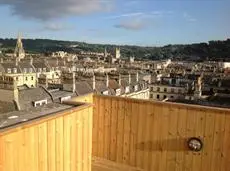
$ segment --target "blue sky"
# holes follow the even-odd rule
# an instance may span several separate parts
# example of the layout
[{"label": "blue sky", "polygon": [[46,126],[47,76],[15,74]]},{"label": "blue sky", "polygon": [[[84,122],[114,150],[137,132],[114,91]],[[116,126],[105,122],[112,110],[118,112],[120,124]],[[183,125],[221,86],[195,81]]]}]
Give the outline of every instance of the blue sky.
[{"label": "blue sky", "polygon": [[0,14],[1,18],[0,37],[5,38],[17,37],[18,31],[22,32],[24,37],[29,38],[47,38],[61,40],[65,40],[82,41],[90,43],[130,44],[135,45],[160,46],[168,44],[180,44],[198,42],[202,42],[212,40],[224,40],[230,37],[230,0],[39,0],[0,0]]}]

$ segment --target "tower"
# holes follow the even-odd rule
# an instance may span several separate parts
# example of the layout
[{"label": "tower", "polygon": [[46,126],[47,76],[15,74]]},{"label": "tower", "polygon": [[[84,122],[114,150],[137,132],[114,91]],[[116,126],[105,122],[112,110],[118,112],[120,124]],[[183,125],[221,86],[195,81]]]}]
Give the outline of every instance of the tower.
[{"label": "tower", "polygon": [[18,34],[18,37],[15,49],[14,54],[14,55],[18,60],[19,61],[25,57],[25,52],[23,46],[22,39],[21,41],[21,36],[22,35]]},{"label": "tower", "polygon": [[116,48],[116,52],[115,55],[116,59],[120,59],[121,55],[120,52],[120,48]]},{"label": "tower", "polygon": [[107,52],[107,48],[105,46],[104,53],[104,58],[107,58],[108,54]]}]

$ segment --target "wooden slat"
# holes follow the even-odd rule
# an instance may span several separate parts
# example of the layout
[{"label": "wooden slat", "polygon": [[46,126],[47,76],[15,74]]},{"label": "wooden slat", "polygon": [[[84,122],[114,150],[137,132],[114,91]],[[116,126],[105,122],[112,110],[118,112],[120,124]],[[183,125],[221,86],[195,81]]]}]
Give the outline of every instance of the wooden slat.
[{"label": "wooden slat", "polygon": [[5,170],[3,170],[4,168],[4,162],[5,164],[4,157],[4,151],[5,153],[4,149],[3,136],[0,136],[0,170],[3,171]]},{"label": "wooden slat", "polygon": [[55,132],[55,120],[50,120],[52,121],[48,121],[47,125],[48,137],[48,170],[56,170],[56,162],[55,160],[56,156],[55,158],[56,148],[56,144],[54,143],[56,143],[55,139],[56,141]]},{"label": "wooden slat", "polygon": [[214,113],[210,111],[210,112],[205,111],[206,117],[205,121],[205,125],[204,140],[203,140],[205,144],[203,148],[202,157],[202,163],[201,170],[211,170],[211,166],[213,150],[213,143],[215,131],[215,117]]},{"label": "wooden slat", "polygon": [[122,156],[123,158],[123,149],[124,133],[124,126],[125,110],[125,103],[124,105],[123,101],[119,101],[118,104],[118,111],[117,132],[117,146],[116,148],[117,152],[116,161],[120,163],[124,162],[123,161]]},{"label": "wooden slat", "polygon": [[169,112],[168,119],[168,145],[167,143],[168,147],[167,158],[166,165],[167,163],[167,169],[165,170],[175,171],[176,169],[176,148],[178,145],[177,134],[178,128],[177,130],[178,113],[178,108],[174,108],[170,106],[169,110],[167,111]]},{"label": "wooden slat", "polygon": [[82,151],[83,166],[82,171],[88,171],[88,145],[89,147],[88,143],[89,145],[88,138],[88,114],[85,112],[88,112],[88,109],[87,109],[83,111],[82,112],[82,148],[83,146]]},{"label": "wooden slat", "polygon": [[127,164],[129,164],[130,148],[130,141],[131,129],[131,125],[130,120],[131,122],[131,116],[132,108],[131,103],[127,102],[125,104],[124,122],[124,133],[123,150],[123,154],[122,161],[123,159],[122,163]]},{"label": "wooden slat", "polygon": [[[203,141],[204,134],[205,130],[205,124],[206,116],[204,111],[202,110],[198,110],[192,114],[196,115],[195,116],[195,123],[194,128],[195,126],[195,131],[194,136],[201,139]],[[193,159],[192,170],[198,170],[198,171],[202,169],[202,150],[201,152],[197,152],[193,153]]]},{"label": "wooden slat", "polygon": [[39,136],[39,170],[42,171],[46,171],[48,170],[47,163],[47,123],[42,123],[44,124],[41,124],[40,123],[38,132]]},{"label": "wooden slat", "polygon": [[70,137],[70,148],[71,146],[70,154],[71,164],[70,168],[71,166],[71,171],[77,171],[77,167],[76,152],[77,151],[76,148],[76,141],[79,141],[75,138],[77,137],[76,132],[77,128],[76,130],[76,113],[72,114],[71,113],[70,120],[71,124]]},{"label": "wooden slat", "polygon": [[142,137],[144,144],[144,151],[143,162],[143,166],[144,170],[148,170],[149,168],[150,162],[151,164],[150,158],[151,160],[150,155],[150,137],[152,133],[151,126],[152,116],[152,112],[149,104],[143,104],[143,105],[145,109],[143,112],[142,110],[143,114],[144,119],[145,117],[145,122],[146,124],[144,125],[143,138]]},{"label": "wooden slat", "polygon": [[89,117],[88,122],[88,144],[89,142],[88,151],[89,149],[88,154],[88,171],[91,171],[92,170],[91,166],[92,156],[92,136],[93,122],[92,124],[93,120],[93,108],[91,107],[89,108],[88,109],[88,119]]},{"label": "wooden slat", "polygon": [[220,170],[222,171],[225,171],[229,169],[230,157],[230,142],[229,144],[230,140],[230,114],[226,112],[225,115],[225,125],[224,138],[223,142],[221,158],[220,163],[220,168],[221,166]]},{"label": "wooden slat", "polygon": [[[193,112],[189,112],[187,108],[186,111],[187,118],[186,125],[186,132],[185,136],[187,142],[188,138],[193,137],[194,137],[195,133],[196,118],[194,117],[196,116],[195,113],[199,111],[195,110],[191,111]],[[193,160],[193,156],[194,156],[192,151],[186,150],[185,154],[184,163],[184,169],[185,171],[189,171],[192,170]]]},{"label": "wooden slat", "polygon": [[111,100],[106,100],[104,104],[105,109],[103,110],[105,111],[104,114],[104,134],[105,132],[104,141],[104,150],[105,148],[103,156],[107,159],[109,159],[109,154],[110,150],[109,152],[110,146],[110,134],[111,128],[110,124],[111,120],[110,115],[111,117]]},{"label": "wooden slat", "polygon": [[64,126],[63,124],[64,130],[63,129],[64,133],[64,138],[63,136],[64,142],[63,141],[64,148],[64,170],[70,170],[70,165],[71,167],[70,160],[71,162],[70,155],[70,138],[71,126],[70,115],[66,115],[68,116],[64,116]]},{"label": "wooden slat", "polygon": [[83,170],[82,169],[82,149],[83,151],[82,146],[83,148],[82,143],[83,143],[82,140],[82,114],[81,112],[78,112],[76,116],[76,137],[77,141],[76,142],[76,153],[77,163],[76,161],[77,167],[77,171]]},{"label": "wooden slat", "polygon": [[130,162],[129,162],[131,166],[135,166],[137,164],[136,161],[136,157],[137,143],[138,127],[138,116],[139,112],[138,109],[139,109],[137,104],[136,103],[132,103],[130,104],[131,106],[131,128],[130,145]]},{"label": "wooden slat", "polygon": [[111,135],[110,140],[110,144],[109,159],[113,161],[116,161],[117,151],[116,146],[117,148],[117,130],[118,114],[117,116],[118,112],[118,101],[114,100],[112,100],[111,113],[111,124],[110,133]]},{"label": "wooden slat", "polygon": [[99,110],[98,116],[99,114],[98,121],[98,157],[103,157],[104,152],[103,152],[104,150],[104,146],[103,148],[104,144],[103,145],[104,137],[104,112],[105,112],[104,109],[105,109],[104,106],[105,99],[100,99],[98,104]]},{"label": "wooden slat", "polygon": [[56,119],[56,136],[55,134],[56,140],[56,170],[59,171],[63,171],[64,169],[64,165],[63,161],[64,159],[63,155],[64,153],[63,134],[64,136],[63,129],[64,131],[63,117],[61,117]]},{"label": "wooden slat", "polygon": [[98,134],[99,126],[98,122],[99,116],[99,107],[100,109],[98,102],[99,104],[99,99],[96,99],[96,97],[94,97],[94,101],[93,114],[93,139],[92,141],[93,145],[92,152],[94,156],[98,156],[98,144],[99,146],[98,139]]}]

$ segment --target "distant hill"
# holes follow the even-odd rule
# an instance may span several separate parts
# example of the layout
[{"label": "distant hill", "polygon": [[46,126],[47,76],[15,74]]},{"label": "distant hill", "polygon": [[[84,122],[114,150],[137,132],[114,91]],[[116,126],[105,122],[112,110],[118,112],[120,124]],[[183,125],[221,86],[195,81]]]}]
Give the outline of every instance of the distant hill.
[{"label": "distant hill", "polygon": [[[138,59],[153,59],[151,60],[170,58],[184,60],[226,60],[230,61],[230,39],[222,41],[210,41],[207,43],[202,43],[183,45],[169,45],[161,47],[149,47],[131,46],[127,45],[123,46],[120,46],[122,54],[125,57],[134,56]],[[81,51],[85,51],[104,52],[105,46],[108,52],[112,53],[117,45],[90,44],[82,42],[72,41],[64,41],[44,39],[23,39],[24,48],[27,52],[34,53],[48,53],[61,50],[72,53],[77,53]],[[4,53],[13,52],[16,43],[16,39],[0,39],[0,50]]]}]

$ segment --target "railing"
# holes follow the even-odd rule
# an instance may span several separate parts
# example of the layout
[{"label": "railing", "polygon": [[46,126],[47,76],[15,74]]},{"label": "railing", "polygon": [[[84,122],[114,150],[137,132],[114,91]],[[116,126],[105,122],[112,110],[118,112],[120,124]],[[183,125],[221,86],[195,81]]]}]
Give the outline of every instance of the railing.
[{"label": "railing", "polygon": [[[177,170],[184,171],[225,171],[229,170],[230,156],[230,110],[215,108],[171,103],[157,102],[124,98],[94,95],[94,102],[93,133],[93,155],[99,157],[109,160],[141,168],[147,171],[173,171]],[[198,152],[191,151],[188,147],[187,142],[190,137],[198,137],[203,143],[203,149]]]}]

